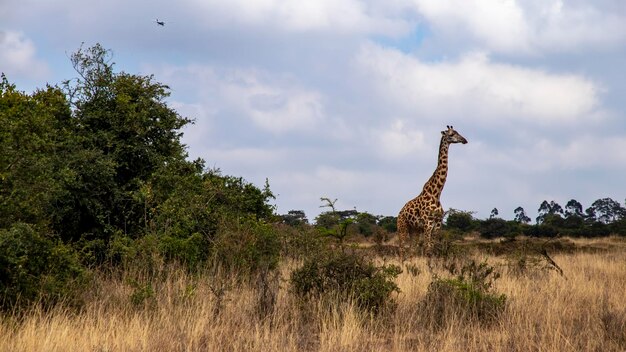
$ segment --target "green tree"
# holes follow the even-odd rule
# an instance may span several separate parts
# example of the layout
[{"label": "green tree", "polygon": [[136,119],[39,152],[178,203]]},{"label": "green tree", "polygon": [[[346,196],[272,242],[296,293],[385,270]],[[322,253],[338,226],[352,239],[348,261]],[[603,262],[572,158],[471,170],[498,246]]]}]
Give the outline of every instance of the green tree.
[{"label": "green tree", "polygon": [[[64,89],[49,87],[30,96],[19,91],[4,76],[0,88],[0,135],[3,147],[0,156],[0,228],[7,228],[16,222],[31,223],[60,236],[66,242],[76,242],[84,247],[89,261],[104,259],[110,240],[127,236],[135,240],[149,234],[160,236],[162,248],[203,248],[198,252],[206,257],[210,242],[220,226],[250,218],[254,221],[268,221],[273,215],[274,208],[267,203],[273,197],[267,181],[262,189],[238,177],[220,175],[219,170],[205,171],[203,160],[188,161],[180,130],[190,120],[179,115],[164,102],[169,93],[167,86],[154,81],[152,76],[140,76],[114,72],[110,52],[97,45],[87,49],[81,48],[70,57],[79,77],[63,83]],[[125,238],[117,243],[131,243]]]},{"label": "green tree", "polygon": [[594,223],[598,221],[597,218],[596,210],[592,205],[585,210],[584,218],[586,223]]},{"label": "green tree", "polygon": [[492,219],[497,217],[499,213],[497,208],[493,208],[490,214],[490,217],[488,218]]},{"label": "green tree", "polygon": [[308,220],[306,216],[304,211],[300,210],[289,210],[288,213],[280,216],[283,222],[284,223],[290,226],[297,226],[305,224],[308,224]]},{"label": "green tree", "polygon": [[563,221],[562,226],[568,229],[578,229],[582,230],[584,223],[584,217],[583,208],[582,204],[574,199],[571,199],[566,205],[564,210],[564,214],[565,220]]},{"label": "green tree", "polygon": [[573,199],[572,199],[566,204],[564,212],[565,218],[576,217],[584,218],[583,217],[583,208],[581,203]]},{"label": "green tree", "polygon": [[7,228],[17,221],[45,226],[49,221],[48,215],[56,200],[64,195],[63,183],[72,176],[65,163],[65,153],[68,149],[63,144],[63,140],[68,134],[61,126],[69,118],[70,112],[68,104],[60,90],[52,87],[38,91],[31,95],[21,92],[2,75],[0,86],[0,142],[2,146],[0,153],[0,228]]},{"label": "green tree", "polygon": [[564,226],[565,224],[565,220],[558,214],[546,214],[541,225],[550,226],[554,227],[555,228],[560,228]]},{"label": "green tree", "polygon": [[379,226],[389,233],[393,233],[397,231],[397,217],[391,216],[385,216],[381,218],[380,218],[378,222],[378,226]]},{"label": "green tree", "polygon": [[622,218],[625,212],[624,208],[622,208],[620,203],[610,198],[603,198],[597,200],[592,203],[591,208],[593,209],[596,216],[599,221],[605,224],[609,223],[614,222]]},{"label": "green tree", "polygon": [[154,81],[153,76],[141,76],[114,72],[110,52],[98,44],[88,49],[81,48],[71,56],[71,61],[79,76],[76,80],[63,82],[73,108],[72,124],[77,152],[67,159],[77,176],[73,182],[68,183],[69,195],[58,204],[59,211],[54,227],[69,239],[75,240],[86,234],[107,238],[117,230],[127,233],[135,233],[142,228],[142,215],[143,204],[136,202],[140,187],[162,166],[168,163],[182,162],[187,155],[180,140],[181,135],[180,128],[191,122],[167,106],[165,100],[169,95],[169,87]]},{"label": "green tree", "polygon": [[466,232],[472,229],[473,225],[473,217],[471,212],[466,211],[462,211],[454,209],[449,209],[446,219],[446,226],[452,229],[456,229],[461,232]]},{"label": "green tree", "polygon": [[7,309],[28,305],[38,302],[47,305],[63,300],[67,303],[73,303],[71,298],[78,299],[78,294],[85,277],[85,270],[81,265],[75,252],[69,247],[63,244],[56,237],[40,232],[30,224],[16,223],[7,229],[0,229],[0,308]]},{"label": "green tree", "polygon": [[487,238],[492,238],[509,235],[510,231],[509,225],[506,220],[499,218],[491,218],[481,221],[479,224],[478,230],[481,236]]},{"label": "green tree", "polygon": [[338,226],[339,222],[339,216],[335,213],[331,211],[326,211],[328,212],[323,212],[318,215],[315,219],[315,226],[320,227],[327,228],[331,228],[335,226]]},{"label": "green tree", "polygon": [[325,208],[329,208],[332,210],[320,214],[316,219],[316,227],[322,235],[332,237],[336,239],[343,251],[343,245],[348,235],[348,228],[354,223],[354,219],[353,215],[356,215],[356,211],[337,211],[335,207],[336,199],[331,201],[328,197],[321,197],[320,199],[324,204],[319,207]]},{"label": "green tree", "polygon": [[536,219],[537,223],[539,224],[543,222],[547,215],[554,215],[563,214],[563,210],[561,206],[557,203],[555,201],[551,201],[549,204],[545,199],[541,204],[538,210],[539,215]]},{"label": "green tree", "polygon": [[526,214],[524,210],[521,206],[518,206],[514,211],[515,216],[514,220],[519,223],[528,224],[531,220]]},{"label": "green tree", "polygon": [[[166,257],[183,261],[193,266],[208,259],[218,236],[227,232],[231,238],[227,240],[223,238],[217,241],[222,244],[247,243],[257,241],[256,237],[267,233],[261,224],[269,221],[273,214],[273,208],[267,202],[274,197],[266,183],[265,189],[260,189],[239,177],[225,176],[218,170],[203,171],[203,163],[199,160],[193,163],[184,162],[164,165],[152,178],[142,186],[137,203],[143,204],[143,220],[145,228],[144,232],[158,237],[161,250]],[[235,256],[235,250],[230,251]]]},{"label": "green tree", "polygon": [[17,298],[29,301],[43,299],[49,294],[62,299],[70,279],[80,277],[84,269],[80,264],[95,265],[109,258],[111,263],[126,262],[129,258],[140,261],[157,250],[167,258],[187,263],[192,267],[214,255],[225,264],[249,271],[274,269],[280,250],[280,240],[268,223],[274,216],[274,208],[268,202],[274,197],[267,181],[261,189],[239,177],[222,175],[218,170],[205,170],[203,160],[188,161],[180,130],[190,120],[179,115],[164,102],[170,91],[167,86],[154,81],[152,76],[140,76],[114,72],[108,51],[97,45],[88,49],[80,49],[70,58],[80,78],[64,82],[63,89],[49,86],[30,95],[19,91],[3,76],[0,85],[0,258],[0,305],[15,303]]},{"label": "green tree", "polygon": [[373,234],[376,230],[377,226],[377,217],[373,215],[366,212],[359,212],[356,218],[356,224],[358,227],[358,232],[365,236],[369,236]]}]

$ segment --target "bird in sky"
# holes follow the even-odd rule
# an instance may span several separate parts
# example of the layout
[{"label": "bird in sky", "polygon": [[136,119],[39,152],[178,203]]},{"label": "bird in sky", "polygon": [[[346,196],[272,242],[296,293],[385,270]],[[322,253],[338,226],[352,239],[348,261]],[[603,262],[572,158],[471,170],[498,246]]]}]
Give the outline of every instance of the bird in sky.
[{"label": "bird in sky", "polygon": [[157,25],[161,26],[165,26],[165,21],[157,19],[153,20],[157,23]]}]

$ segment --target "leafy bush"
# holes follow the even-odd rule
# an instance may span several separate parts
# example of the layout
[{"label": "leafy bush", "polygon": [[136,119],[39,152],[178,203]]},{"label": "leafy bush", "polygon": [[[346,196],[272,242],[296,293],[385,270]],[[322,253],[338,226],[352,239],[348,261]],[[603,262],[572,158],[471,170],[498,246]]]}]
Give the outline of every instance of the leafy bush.
[{"label": "leafy bush", "polygon": [[216,263],[228,269],[237,271],[243,273],[253,273],[263,269],[276,269],[280,256],[281,244],[279,236],[271,226],[249,218],[225,226],[217,235],[213,243],[213,251],[212,255]]},{"label": "leafy bush", "polygon": [[530,237],[546,237],[551,238],[556,237],[559,233],[559,229],[553,226],[549,225],[540,224],[533,226],[529,226],[525,228],[523,234]]},{"label": "leafy bush", "polygon": [[467,251],[464,247],[459,245],[457,241],[459,240],[461,235],[457,231],[444,230],[440,230],[439,235],[434,238],[432,252],[431,254],[436,257],[444,259],[451,259],[459,257],[465,257]]},{"label": "leafy bush", "polygon": [[296,259],[302,259],[308,257],[312,253],[318,253],[323,250],[324,247],[328,241],[328,238],[321,235],[313,226],[305,225],[294,227],[283,224],[275,224],[274,228],[281,240],[281,257],[286,257]]},{"label": "leafy bush", "polygon": [[379,226],[389,233],[395,233],[397,230],[397,217],[393,216],[386,216],[381,218],[378,222],[378,226]]},{"label": "leafy bush", "polygon": [[376,233],[379,228],[377,225],[377,217],[373,215],[366,212],[362,212],[357,215],[356,222],[358,233],[363,235],[367,237],[372,235]]},{"label": "leafy bush", "polygon": [[142,284],[134,280],[129,280],[129,284],[133,287],[133,291],[130,296],[130,301],[134,307],[138,307],[148,305],[154,305],[155,301],[155,291],[150,283]]},{"label": "leafy bush", "polygon": [[473,217],[471,212],[462,211],[453,209],[452,208],[446,218],[446,222],[445,224],[447,228],[460,232],[467,232],[471,230],[473,226]]},{"label": "leafy bush", "polygon": [[509,225],[506,220],[499,218],[491,218],[480,222],[478,231],[482,237],[491,239],[492,238],[504,236],[509,235],[510,231]]},{"label": "leafy bush", "polygon": [[386,307],[391,306],[393,302],[390,297],[393,292],[400,292],[394,280],[402,271],[398,266],[392,265],[377,267],[373,263],[354,253],[334,252],[329,252],[320,256],[315,256],[305,261],[302,267],[293,271],[291,275],[291,283],[297,296],[304,298],[337,295],[344,298],[353,298],[360,307],[366,310],[377,312]]},{"label": "leafy bush", "polygon": [[62,300],[71,302],[75,299],[86,276],[86,271],[80,264],[76,252],[53,237],[49,237],[39,232],[31,224],[17,223],[7,230],[0,230],[0,308],[9,309],[18,306],[26,306],[36,302],[40,302],[46,305]]},{"label": "leafy bush", "polygon": [[[221,247],[229,247],[238,253],[223,253],[231,259],[226,258],[226,264],[238,266],[246,264],[229,261],[239,254],[238,260],[250,262],[251,258],[244,260],[238,251],[247,246],[248,255],[257,255],[252,252],[266,244],[268,238],[278,236],[267,234],[271,229],[261,223],[271,218],[273,209],[267,202],[273,196],[267,184],[262,190],[240,178],[220,175],[219,170],[202,171],[203,165],[199,160],[196,164],[164,167],[160,175],[155,175],[153,179],[142,187],[141,194],[146,205],[146,231],[155,235],[158,239],[160,251],[168,258],[183,262],[191,267],[206,261],[211,255],[214,248],[219,251]],[[231,243],[234,238],[240,243]]]},{"label": "leafy bush", "polygon": [[430,284],[426,295],[421,303],[425,311],[430,312],[429,317],[434,325],[439,327],[445,326],[447,321],[453,317],[463,319],[467,321],[476,321],[482,323],[489,323],[495,321],[505,309],[506,303],[506,295],[495,292],[492,284],[499,278],[499,274],[485,262],[479,263],[472,261],[466,263],[459,268],[451,265],[448,270],[457,275],[452,278],[443,278],[435,277]]},{"label": "leafy bush", "polygon": [[164,254],[166,259],[175,260],[184,264],[191,269],[195,268],[207,259],[209,244],[205,237],[197,232],[183,238],[165,235],[160,238],[159,247],[162,254]]}]

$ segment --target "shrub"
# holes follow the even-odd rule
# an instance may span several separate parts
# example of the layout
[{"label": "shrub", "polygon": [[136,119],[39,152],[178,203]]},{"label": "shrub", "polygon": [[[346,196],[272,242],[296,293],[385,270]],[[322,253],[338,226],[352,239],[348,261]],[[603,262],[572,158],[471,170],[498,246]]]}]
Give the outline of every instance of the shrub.
[{"label": "shrub", "polygon": [[389,233],[393,233],[397,232],[397,217],[391,216],[385,216],[378,221],[378,226],[382,228],[387,232]]},{"label": "shrub", "polygon": [[491,218],[480,222],[479,229],[480,235],[485,238],[489,239],[502,236],[506,236],[510,231],[509,226],[506,220],[498,218]]},{"label": "shrub", "polygon": [[318,230],[316,230],[313,226],[305,225],[294,227],[283,224],[275,224],[274,229],[279,235],[281,242],[281,256],[296,259],[300,259],[308,257],[312,253],[317,253],[322,250],[328,241],[327,237],[321,236]]},{"label": "shrub", "polygon": [[220,265],[228,269],[238,271],[242,273],[253,273],[263,269],[274,269],[277,267],[280,255],[281,245],[280,239],[276,231],[270,225],[262,223],[253,219],[245,219],[237,221],[233,224],[227,225],[218,233],[213,244],[212,253],[215,263]]},{"label": "shrub", "polygon": [[439,230],[439,235],[434,238],[432,251],[432,255],[439,258],[448,259],[455,259],[453,258],[463,257],[467,255],[467,250],[455,242],[461,237],[456,231],[443,230]]},{"label": "shrub", "polygon": [[130,280],[129,283],[133,288],[133,291],[130,296],[130,301],[134,307],[146,306],[155,305],[155,291],[150,283],[144,284],[139,283],[135,280]]},{"label": "shrub", "polygon": [[553,226],[549,225],[540,224],[535,226],[529,226],[524,229],[523,234],[529,237],[541,237],[552,238],[558,236],[559,232],[559,229]]},{"label": "shrub", "polygon": [[[162,247],[165,243],[158,235],[150,234],[134,239],[127,235],[120,233],[116,233],[111,239],[108,244],[106,252],[106,259],[111,269],[119,266],[124,270],[129,270],[132,272],[141,272],[149,275],[153,275],[162,269],[166,256]],[[186,255],[182,251],[181,256]],[[181,260],[179,262],[185,262]]]},{"label": "shrub", "polygon": [[378,312],[383,308],[392,306],[393,302],[390,297],[393,292],[400,292],[394,280],[402,271],[399,266],[391,265],[377,267],[370,261],[354,253],[334,252],[329,252],[320,256],[315,256],[305,261],[302,267],[293,271],[291,275],[291,283],[297,296],[305,298],[337,295],[345,299],[353,298],[361,309]]},{"label": "shrub", "polygon": [[455,230],[459,232],[463,233],[467,232],[471,230],[473,226],[473,218],[471,212],[460,211],[451,209],[446,219],[446,227],[452,230]]},{"label": "shrub", "polygon": [[207,250],[209,244],[205,237],[199,233],[196,232],[187,237],[183,238],[172,236],[164,235],[160,238],[160,242],[159,244],[161,252],[164,254],[166,259],[175,260],[187,266],[188,268],[193,269],[203,262],[207,259]]},{"label": "shrub", "polygon": [[469,322],[490,323],[496,321],[506,306],[506,295],[495,292],[493,288],[493,282],[499,278],[499,274],[485,262],[479,263],[472,261],[466,263],[459,268],[453,266],[448,268],[450,272],[457,275],[452,278],[443,278],[435,277],[430,284],[426,295],[421,303],[423,310],[429,312],[428,317],[436,327],[442,327],[453,317]]},{"label": "shrub", "polygon": [[10,309],[16,306],[26,306],[39,301],[46,306],[62,300],[74,303],[81,286],[86,276],[86,270],[81,266],[76,252],[56,238],[42,234],[29,224],[16,223],[11,228],[0,230],[0,307],[4,309]]}]

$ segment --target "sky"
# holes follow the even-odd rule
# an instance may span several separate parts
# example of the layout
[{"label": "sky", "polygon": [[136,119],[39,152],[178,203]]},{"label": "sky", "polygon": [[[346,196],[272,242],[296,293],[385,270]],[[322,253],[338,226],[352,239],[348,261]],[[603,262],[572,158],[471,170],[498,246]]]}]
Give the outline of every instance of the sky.
[{"label": "sky", "polygon": [[[268,178],[279,214],[303,209],[311,221],[322,211],[320,197],[337,198],[336,209],[355,209],[378,215],[396,215],[405,202],[417,196],[436,167],[440,132],[450,124],[470,142],[450,146],[448,178],[441,198],[443,207],[475,212],[477,218],[487,218],[494,207],[504,219],[513,219],[515,207],[522,206],[533,219],[543,199],[563,205],[575,198],[586,208],[596,199],[610,197],[623,204],[626,197],[626,7],[624,0],[187,0],[174,1],[0,0],[0,69],[18,89],[28,92],[76,77],[68,56],[80,47],[98,43],[112,51],[116,71],[151,76],[172,88],[167,105],[196,122],[182,130],[190,158],[203,157],[207,166],[221,169],[224,174],[240,176],[261,187]],[[156,19],[165,21],[165,26],[157,26]]]}]

